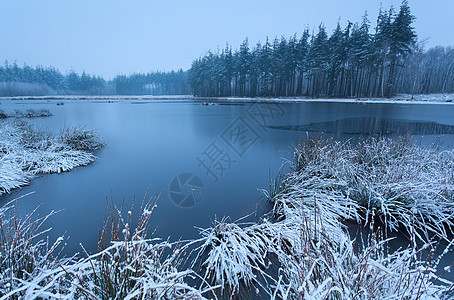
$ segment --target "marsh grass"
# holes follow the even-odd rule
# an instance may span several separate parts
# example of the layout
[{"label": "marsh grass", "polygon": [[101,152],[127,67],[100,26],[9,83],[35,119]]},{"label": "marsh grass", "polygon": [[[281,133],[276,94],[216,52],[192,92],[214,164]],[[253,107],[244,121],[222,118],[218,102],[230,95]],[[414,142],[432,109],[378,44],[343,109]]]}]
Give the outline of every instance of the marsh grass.
[{"label": "marsh grass", "polygon": [[29,118],[44,117],[48,117],[53,115],[50,111],[46,109],[37,110],[31,109],[29,109],[24,112],[19,110],[15,110],[13,114],[12,113],[8,113],[3,110],[0,110],[0,119],[13,118]]},{"label": "marsh grass", "polygon": [[203,299],[203,294],[208,294],[213,288],[202,281],[202,285],[196,288],[189,285],[185,280],[198,276],[191,270],[179,270],[184,263],[187,246],[183,243],[173,243],[150,237],[149,226],[150,218],[157,205],[157,197],[153,197],[148,200],[144,199],[141,205],[137,225],[133,224],[133,217],[134,204],[124,217],[122,211],[111,205],[109,209],[107,220],[99,234],[98,245],[98,253],[89,256],[86,252],[87,258],[81,262],[90,267],[87,271],[88,279],[95,286],[90,290],[101,299],[134,299],[138,298],[157,299]]},{"label": "marsh grass", "polygon": [[264,271],[272,264],[268,256],[270,241],[269,237],[260,225],[256,224],[244,224],[236,222],[231,222],[228,217],[220,220],[215,220],[212,227],[200,230],[201,239],[199,240],[200,244],[195,250],[197,254],[192,266],[196,263],[200,264],[199,270],[203,273],[203,279],[214,285],[218,285],[222,286],[221,295],[236,295],[247,289],[254,291],[260,289],[267,291],[266,286],[268,281],[272,278]]},{"label": "marsh grass", "polygon": [[0,194],[7,193],[14,189],[28,184],[33,177],[40,174],[57,173],[68,171],[78,166],[83,166],[92,163],[96,158],[91,151],[101,148],[103,144],[99,139],[94,131],[78,127],[66,127],[57,135],[39,128],[33,126],[22,120],[13,122],[0,121]]},{"label": "marsh grass", "polygon": [[42,281],[38,279],[42,273],[55,268],[56,266],[50,258],[64,239],[58,239],[50,248],[48,241],[43,238],[50,231],[44,227],[46,220],[56,212],[52,212],[46,216],[40,217],[37,213],[38,208],[22,217],[17,214],[17,202],[21,199],[15,199],[0,208],[0,299],[18,299],[25,294],[27,287],[31,285],[44,286],[47,280]]},{"label": "marsh grass", "polygon": [[[349,202],[352,215],[344,214],[343,218],[350,219],[359,215],[368,223],[373,215],[377,216],[388,229],[396,231],[402,226],[409,232],[415,228],[426,228],[431,233],[447,238],[453,226],[454,214],[454,150],[442,150],[435,145],[423,146],[418,145],[406,137],[397,139],[381,138],[371,138],[359,141],[355,146],[349,142],[342,143],[326,139],[302,141],[295,151],[294,172],[288,176],[288,187],[300,186],[305,187],[313,183],[308,189],[326,194],[332,198],[342,198]],[[416,234],[422,239],[426,239],[419,230]]]},{"label": "marsh grass", "polygon": [[76,126],[67,126],[62,129],[59,135],[59,139],[62,143],[70,148],[75,150],[86,151],[91,151],[99,149],[104,145],[99,139],[95,131]]},{"label": "marsh grass", "polygon": [[184,255],[191,242],[179,242],[173,243],[150,236],[149,227],[150,218],[156,207],[157,197],[153,197],[142,202],[137,223],[132,221],[134,206],[126,213],[114,206],[109,206],[107,219],[99,234],[98,251],[90,255],[81,244],[81,253],[69,258],[59,258],[55,251],[64,238],[60,238],[49,248],[48,242],[39,238],[48,232],[42,229],[44,223],[53,213],[41,218],[35,215],[35,211],[22,219],[17,215],[14,204],[8,204],[0,210],[1,237],[0,242],[0,299],[156,299],[203,299],[217,297],[212,291],[219,286],[211,286],[192,270],[183,267],[188,258]]},{"label": "marsh grass", "polygon": [[[382,138],[362,140],[356,145],[324,139],[302,141],[296,150],[293,170],[284,177],[271,182],[269,192],[265,193],[273,204],[271,214],[258,223],[242,224],[225,218],[214,223],[212,227],[201,230],[202,244],[198,257],[206,280],[223,285],[226,298],[238,296],[244,286],[251,291],[260,286],[271,299],[446,299],[454,296],[452,283],[443,279],[444,273],[450,270],[451,266],[440,266],[441,257],[451,251],[454,242],[450,234],[452,223],[453,151],[440,150],[436,147],[421,147],[411,143],[409,139],[392,140]],[[411,243],[393,251],[388,244],[393,240],[392,233],[404,228]],[[360,228],[368,228],[370,233],[366,236],[350,237],[344,221],[352,221],[360,224]],[[449,242],[441,253],[437,249],[440,239]],[[270,262],[280,266],[277,272],[270,274]]]}]

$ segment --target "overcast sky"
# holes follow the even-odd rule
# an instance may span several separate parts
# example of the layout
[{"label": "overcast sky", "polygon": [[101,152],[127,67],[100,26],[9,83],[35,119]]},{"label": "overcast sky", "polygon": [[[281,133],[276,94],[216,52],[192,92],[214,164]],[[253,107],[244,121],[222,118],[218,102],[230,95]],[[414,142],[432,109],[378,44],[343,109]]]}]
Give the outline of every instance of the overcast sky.
[{"label": "overcast sky", "polygon": [[[90,0],[66,1],[58,0],[0,0],[0,62],[7,60],[11,63],[15,61],[20,65],[24,63],[31,65],[55,66],[65,73],[72,69],[78,72],[84,71],[110,78],[119,73],[146,72],[157,70],[188,69],[192,61],[207,51],[225,47],[227,41],[235,49],[247,36],[251,45],[268,37],[300,35],[306,26],[311,30],[323,22],[330,33],[339,19],[343,27],[348,20],[359,23],[366,9],[373,27],[381,3],[386,9],[393,5],[398,9],[400,0],[231,0],[227,1],[207,0],[141,0]],[[453,24],[454,0],[409,0],[411,11],[417,18],[414,24],[420,40],[427,39],[427,47],[438,45],[454,46]]]}]

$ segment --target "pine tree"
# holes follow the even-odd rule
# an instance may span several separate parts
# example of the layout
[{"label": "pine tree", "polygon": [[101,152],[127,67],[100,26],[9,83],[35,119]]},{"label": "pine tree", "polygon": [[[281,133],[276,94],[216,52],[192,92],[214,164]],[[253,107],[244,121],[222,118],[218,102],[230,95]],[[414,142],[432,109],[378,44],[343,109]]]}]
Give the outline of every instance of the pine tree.
[{"label": "pine tree", "polygon": [[416,42],[416,34],[413,27],[411,26],[415,18],[410,12],[407,0],[404,0],[397,15],[391,25],[390,44],[389,57],[390,55],[390,67],[387,85],[385,95],[387,97],[392,97],[394,91],[396,64],[399,58],[409,53],[412,47]]}]

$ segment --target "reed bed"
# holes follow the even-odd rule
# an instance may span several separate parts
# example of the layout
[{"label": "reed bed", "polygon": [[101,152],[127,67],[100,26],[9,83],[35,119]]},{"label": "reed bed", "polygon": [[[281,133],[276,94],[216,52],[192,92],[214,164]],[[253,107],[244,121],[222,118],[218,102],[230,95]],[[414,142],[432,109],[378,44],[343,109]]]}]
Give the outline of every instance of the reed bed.
[{"label": "reed bed", "polygon": [[1,233],[0,246],[0,299],[162,299],[207,299],[217,287],[207,283],[191,269],[183,268],[188,259],[185,255],[189,243],[174,243],[149,236],[149,221],[156,204],[157,198],[150,198],[142,203],[137,224],[132,221],[133,209],[125,213],[111,205],[104,227],[100,230],[98,243],[99,249],[95,254],[89,254],[81,244],[81,253],[69,258],[58,258],[58,249],[64,238],[59,238],[50,248],[47,241],[39,239],[48,231],[43,228],[44,222],[53,214],[40,218],[31,214],[22,219],[15,213],[15,205],[9,204],[0,210]]},{"label": "reed bed", "polygon": [[[42,217],[37,214],[36,209],[30,213],[22,217],[17,214],[17,198],[0,208],[0,299],[18,299],[26,295],[25,289],[29,286],[33,286],[38,283],[45,285],[50,281],[50,276],[46,275],[44,279],[42,274],[51,274],[57,267],[51,258],[52,255],[63,240],[59,238],[51,247],[47,240],[41,239],[49,230],[44,227],[45,221],[52,216],[54,212]],[[39,297],[33,293],[32,298]]]},{"label": "reed bed", "polygon": [[[295,149],[294,172],[290,173],[283,184],[284,194],[286,189],[299,190],[298,194],[304,194],[308,190],[326,195],[332,199],[341,199],[346,203],[341,205],[344,209],[348,207],[347,212],[341,212],[342,218],[358,220],[359,215],[365,223],[370,222],[373,216],[379,218],[387,229],[394,231],[405,228],[408,233],[413,233],[413,229],[427,229],[429,233],[448,239],[452,232],[454,217],[454,149],[443,150],[437,145],[420,146],[408,138],[403,137],[398,139],[382,138],[371,138],[359,141],[355,146],[349,142],[342,143],[331,140],[305,140]],[[288,197],[275,197],[275,206]],[[423,240],[427,239],[417,230],[416,234]]]},{"label": "reed bed", "polygon": [[[433,146],[421,147],[404,138],[395,140],[383,138],[375,139],[371,138],[354,145],[349,142],[343,143],[324,139],[303,141],[296,149],[292,172],[283,177],[281,184],[273,183],[270,191],[266,193],[273,206],[270,216],[255,224],[240,225],[225,219],[202,231],[203,250],[198,256],[207,282],[223,284],[224,298],[234,297],[242,286],[251,287],[253,291],[260,286],[266,296],[276,299],[448,299],[454,296],[453,283],[442,277],[452,266],[440,266],[441,257],[453,249],[452,226],[454,178],[453,173],[454,151],[441,149]],[[393,232],[404,228],[409,239],[408,245],[394,251],[390,250],[389,243],[393,238]],[[370,232],[366,238],[361,234],[351,238],[344,221],[353,221]],[[278,272],[270,273],[270,264],[279,265]],[[442,250],[440,240],[447,242]]]},{"label": "reed bed", "polygon": [[57,173],[68,171],[78,166],[83,166],[92,163],[96,157],[91,152],[103,146],[95,132],[81,127],[66,127],[59,134],[54,134],[35,127],[24,121],[11,121],[0,120],[0,195],[7,193],[14,189],[28,184],[32,178],[40,174]]},{"label": "reed bed", "polygon": [[53,115],[49,110],[45,109],[38,110],[30,109],[29,109],[25,111],[15,110],[14,113],[8,113],[3,110],[0,109],[0,119],[13,118],[29,118],[44,117],[48,117]]}]

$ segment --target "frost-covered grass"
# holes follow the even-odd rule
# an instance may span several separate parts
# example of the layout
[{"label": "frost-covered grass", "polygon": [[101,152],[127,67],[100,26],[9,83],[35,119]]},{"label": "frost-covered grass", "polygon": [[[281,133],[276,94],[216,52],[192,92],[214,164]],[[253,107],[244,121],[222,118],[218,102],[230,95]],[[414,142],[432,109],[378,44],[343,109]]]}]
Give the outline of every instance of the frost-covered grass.
[{"label": "frost-covered grass", "polygon": [[[440,266],[441,257],[452,250],[453,242],[452,238],[453,188],[453,151],[441,150],[435,147],[421,147],[405,139],[394,140],[381,138],[364,140],[355,145],[320,139],[303,141],[295,150],[293,171],[285,176],[281,184],[273,183],[267,195],[273,204],[272,217],[253,224],[238,224],[234,222],[216,221],[211,228],[202,230],[202,243],[198,257],[205,278],[208,282],[222,284],[225,296],[237,295],[242,287],[246,286],[253,293],[257,290],[274,299],[443,299],[453,297],[454,284],[440,277],[440,267],[449,272],[451,266]],[[409,245],[395,251],[390,251],[389,242],[393,239],[392,234],[400,228],[406,230],[409,237]],[[352,238],[344,224],[345,220],[354,221],[371,232],[365,239],[362,234]],[[437,242],[440,238],[449,242],[445,249],[436,249],[442,245]],[[273,273],[271,264],[279,266],[278,271]]]},{"label": "frost-covered grass", "polygon": [[236,295],[240,294],[240,289],[246,287],[253,287],[254,291],[259,288],[265,288],[265,293],[267,281],[272,280],[263,270],[272,265],[268,255],[271,242],[270,237],[267,233],[267,227],[254,224],[238,224],[235,222],[228,222],[228,218],[223,218],[221,221],[215,220],[213,228],[201,229],[201,236],[200,245],[196,248],[197,256],[192,264],[200,264],[200,270],[204,272],[203,277],[208,283],[222,285],[221,294]]},{"label": "frost-covered grass", "polygon": [[409,233],[418,235],[419,231],[413,232],[414,228],[422,229],[445,238],[449,237],[454,222],[454,149],[443,150],[435,145],[420,146],[406,138],[393,139],[387,138],[369,138],[354,145],[349,142],[342,143],[331,140],[309,140],[301,142],[295,152],[294,172],[290,173],[283,184],[281,196],[275,198],[275,206],[280,207],[283,201],[295,201],[297,196],[309,193],[318,193],[318,198],[327,197],[336,202],[332,204],[333,209],[339,206],[344,210],[337,213],[340,217],[357,221],[361,218],[367,223],[373,216],[379,217],[387,229],[395,231],[403,227]]},{"label": "frost-covered grass", "polygon": [[[40,217],[37,215],[36,210],[22,217],[18,216],[15,203],[17,199],[0,208],[0,299],[18,299],[22,292],[25,285],[32,285],[36,283],[36,278],[40,277],[42,273],[48,273],[55,269],[56,265],[50,258],[63,239],[59,239],[51,246],[44,240],[38,239],[48,232],[43,225],[53,212],[46,216]],[[46,284],[47,280],[41,283]]]},{"label": "frost-covered grass", "polygon": [[58,134],[54,134],[35,127],[23,121],[12,121],[0,120],[0,195],[7,193],[14,189],[22,186],[28,184],[33,177],[40,174],[57,173],[68,171],[78,166],[86,165],[94,161],[96,157],[90,152],[99,148],[103,145],[99,140],[94,131],[78,127],[66,127]]},{"label": "frost-covered grass", "polygon": [[[70,258],[60,258],[53,254],[64,238],[60,238],[50,247],[42,240],[35,240],[47,232],[43,228],[43,223],[50,215],[43,218],[35,217],[31,214],[22,219],[16,216],[14,204],[8,204],[0,210],[1,237],[0,242],[0,299],[20,298],[31,299],[39,298],[50,299],[205,299],[218,286],[211,286],[204,281],[192,270],[183,268],[187,258],[185,254],[189,243],[173,243],[150,237],[148,232],[150,218],[156,206],[156,197],[142,203],[137,224],[132,220],[133,208],[125,214],[120,210],[112,206],[104,226],[99,235],[98,251],[90,255],[81,244],[81,255],[77,254]],[[194,279],[198,279],[196,284]]]},{"label": "frost-covered grass", "polygon": [[6,113],[5,111],[1,110],[0,111],[0,119],[13,118],[29,118],[44,117],[48,117],[53,115],[50,111],[46,109],[37,110],[31,109],[29,109],[24,112],[19,110],[15,110],[14,113]]},{"label": "frost-covered grass", "polygon": [[104,226],[99,235],[98,252],[90,255],[81,247],[86,257],[79,258],[60,267],[65,274],[66,288],[59,292],[67,299],[80,298],[111,299],[204,299],[204,295],[209,294],[213,288],[202,281],[201,284],[192,286],[186,282],[198,277],[192,270],[181,268],[185,262],[185,253],[188,247],[183,243],[173,243],[150,237],[148,230],[150,218],[156,206],[156,197],[142,203],[137,224],[132,220],[133,208],[124,215],[122,211],[112,206]]},{"label": "frost-covered grass", "polygon": [[[247,289],[246,299],[260,292],[260,297],[275,299],[444,299],[454,296],[452,283],[439,278],[437,269],[441,255],[435,256],[437,243],[430,241],[420,246],[413,246],[392,252],[388,251],[388,243],[392,238],[384,239],[379,229],[363,240],[352,239],[348,232],[328,205],[311,198],[313,205],[307,206],[303,202],[285,210],[286,216],[279,221],[272,222],[266,219],[259,223],[242,225],[224,220],[215,222],[212,228],[202,230],[202,245],[196,261],[201,265],[204,279],[213,284],[217,283],[223,286],[221,295],[225,298],[236,297]],[[452,249],[452,241],[445,251]]]},{"label": "frost-covered grass", "polygon": [[[12,262],[0,265],[0,299],[10,297],[60,299],[194,299],[215,298],[228,299],[247,298],[270,299],[452,299],[454,295],[454,284],[443,277],[453,265],[441,266],[442,257],[452,251],[454,244],[452,233],[453,151],[417,145],[406,139],[393,140],[381,138],[364,140],[354,145],[321,139],[304,141],[296,148],[293,170],[282,178],[282,182],[273,184],[268,196],[273,206],[271,213],[252,223],[233,222],[228,218],[216,220],[210,228],[200,229],[201,237],[196,240],[175,243],[155,238],[149,233],[150,218],[157,205],[156,197],[141,203],[138,221],[134,220],[134,205],[128,213],[111,206],[104,226],[99,233],[98,251],[93,254],[87,253],[81,244],[81,255],[59,260],[53,253],[61,238],[53,247],[41,241],[34,244],[31,238],[44,220],[28,217],[23,221],[16,222],[5,216],[13,211],[11,205],[0,211],[0,220],[7,220],[1,228],[21,242],[19,247],[13,246],[15,238],[2,239],[2,261]],[[410,242],[395,251],[389,243],[397,229],[405,229]],[[352,238],[344,221],[355,221],[363,232]]]}]

